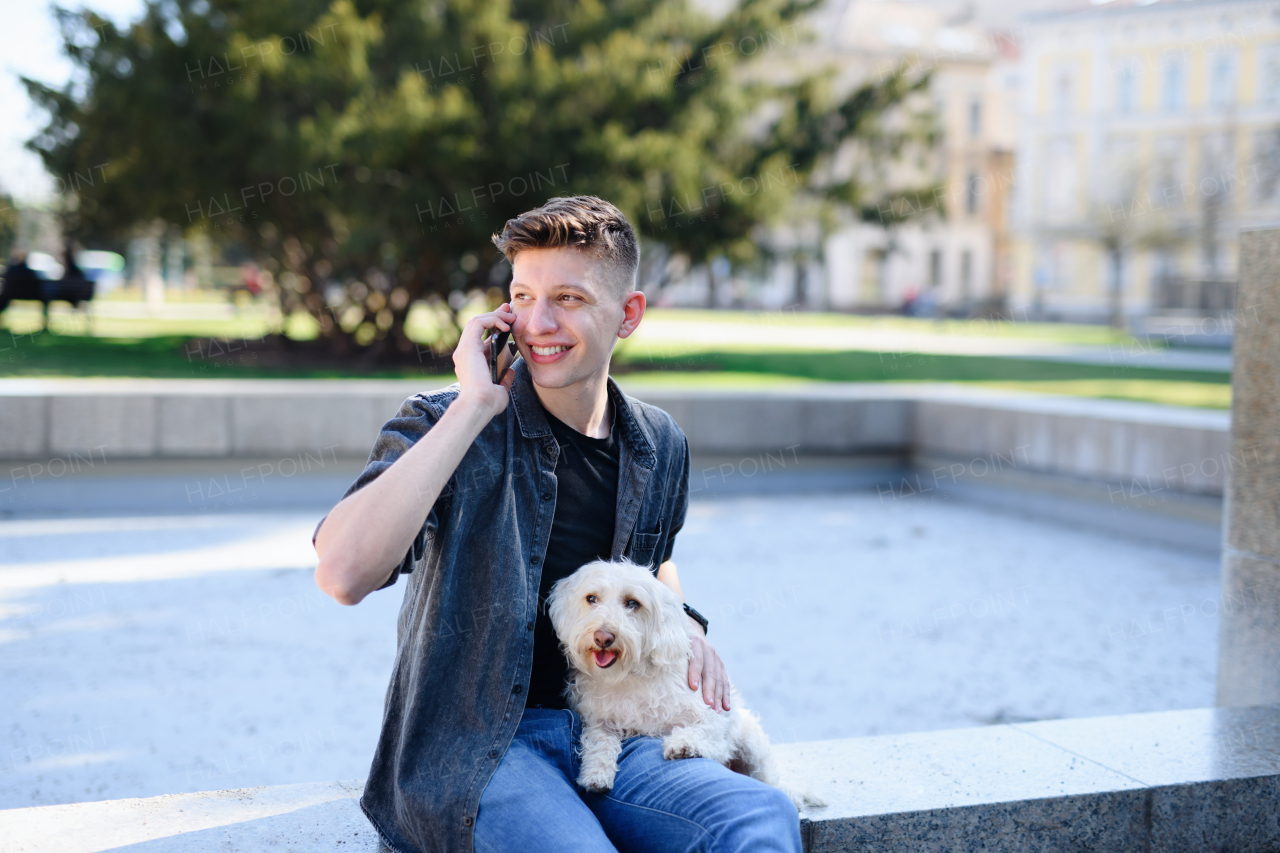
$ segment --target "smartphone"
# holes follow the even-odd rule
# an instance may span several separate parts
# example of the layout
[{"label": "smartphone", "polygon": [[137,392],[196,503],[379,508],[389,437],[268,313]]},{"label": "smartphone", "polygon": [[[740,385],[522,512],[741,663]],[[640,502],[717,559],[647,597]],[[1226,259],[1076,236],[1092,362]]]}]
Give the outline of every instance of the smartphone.
[{"label": "smartphone", "polygon": [[[518,353],[515,341],[510,339],[510,331],[499,331],[495,329],[493,334],[487,339],[490,345],[488,360],[492,383],[498,384],[502,375]],[[501,356],[504,350],[509,350],[511,358],[500,369],[499,365],[503,360]]]}]

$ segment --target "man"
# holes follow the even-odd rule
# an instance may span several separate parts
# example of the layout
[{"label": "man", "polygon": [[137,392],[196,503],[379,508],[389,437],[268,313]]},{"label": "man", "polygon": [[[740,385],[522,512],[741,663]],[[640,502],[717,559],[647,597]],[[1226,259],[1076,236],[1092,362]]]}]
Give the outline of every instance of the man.
[{"label": "man", "polygon": [[[625,396],[607,374],[613,347],[638,328],[646,300],[636,289],[639,255],[634,230],[616,207],[595,197],[558,198],[509,222],[495,242],[512,264],[510,302],[467,323],[453,357],[458,383],[443,391],[412,397],[382,430],[364,472],[316,530],[317,585],[340,603],[353,604],[409,575],[398,623],[398,648],[379,742],[360,805],[394,851],[540,851],[800,850],[798,815],[785,794],[704,758],[664,761],[657,737],[625,740],[614,789],[603,795],[576,788],[581,722],[562,697],[568,668],[544,608],[550,584],[596,558],[627,558],[656,570],[656,577],[681,592],[671,547],[687,511],[688,448],[683,434],[666,413]],[[728,710],[728,682],[721,659],[703,638],[705,623],[689,617],[693,646],[688,683],[712,707]],[[485,332],[510,330],[521,356],[496,385],[490,378]]]}]

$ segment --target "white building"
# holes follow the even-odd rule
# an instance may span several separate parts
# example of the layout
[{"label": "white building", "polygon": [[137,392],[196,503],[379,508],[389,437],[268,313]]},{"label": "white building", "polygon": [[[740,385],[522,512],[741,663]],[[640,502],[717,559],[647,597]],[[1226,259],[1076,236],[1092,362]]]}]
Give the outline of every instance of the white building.
[{"label": "white building", "polygon": [[1016,137],[1012,116],[1019,84],[1016,43],[1005,35],[986,33],[968,26],[946,24],[939,11],[919,3],[856,1],[849,5],[839,30],[839,46],[848,63],[878,74],[893,66],[933,71],[930,90],[942,133],[940,150],[928,173],[918,176],[941,183],[942,217],[931,199],[918,206],[923,212],[913,221],[889,229],[874,223],[851,223],[826,241],[826,307],[837,309],[899,309],[910,297],[945,309],[970,310],[999,296],[1008,280],[1005,214],[1014,176],[1012,153]]},{"label": "white building", "polygon": [[[936,109],[941,138],[939,148],[918,164],[910,154],[895,164],[874,164],[885,184],[901,186],[938,185],[940,193],[885,212],[888,223],[847,218],[828,234],[819,230],[818,217],[796,213],[794,226],[773,231],[772,248],[784,257],[762,282],[743,275],[727,281],[717,276],[718,303],[770,307],[799,304],[812,308],[871,311],[899,310],[910,298],[942,310],[971,310],[1001,295],[1011,275],[1010,246],[1005,223],[1008,197],[1014,181],[1012,154],[1017,137],[1012,117],[1019,83],[1016,43],[1012,39],[948,20],[931,4],[901,0],[834,0],[816,11],[809,22],[818,40],[777,59],[764,73],[786,75],[836,66],[844,91],[903,67],[913,75],[931,71],[930,91],[920,106]],[[708,291],[706,270],[694,269],[661,295],[660,304],[706,304]],[[916,214],[906,224],[891,224],[902,213]],[[857,159],[845,156],[843,166],[864,168]]]}]

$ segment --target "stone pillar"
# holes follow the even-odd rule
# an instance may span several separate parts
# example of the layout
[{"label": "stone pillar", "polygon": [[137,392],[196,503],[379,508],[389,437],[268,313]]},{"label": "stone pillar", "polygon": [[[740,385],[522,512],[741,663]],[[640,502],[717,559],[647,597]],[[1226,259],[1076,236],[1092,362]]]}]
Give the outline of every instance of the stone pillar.
[{"label": "stone pillar", "polygon": [[1231,436],[1224,519],[1217,703],[1221,706],[1280,704],[1280,229],[1245,231],[1240,238],[1239,282],[1233,352]]}]

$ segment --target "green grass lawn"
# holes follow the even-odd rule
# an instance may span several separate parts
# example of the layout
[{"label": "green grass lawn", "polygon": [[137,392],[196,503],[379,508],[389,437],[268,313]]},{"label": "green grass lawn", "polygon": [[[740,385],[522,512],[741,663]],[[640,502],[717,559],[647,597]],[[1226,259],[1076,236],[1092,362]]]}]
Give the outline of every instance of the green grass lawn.
[{"label": "green grass lawn", "polygon": [[412,378],[432,373],[425,368],[408,365],[374,369],[362,369],[354,364],[326,362],[310,366],[274,366],[267,363],[268,354],[249,351],[245,339],[216,339],[212,349],[199,339],[181,335],[167,335],[139,338],[40,334],[29,336],[13,336],[0,332],[0,377],[141,377],[191,379],[210,378]]},{"label": "green grass lawn", "polygon": [[[1211,408],[1230,408],[1230,378],[1220,373],[1159,370],[979,356],[851,352],[706,352],[677,359],[630,361],[622,354],[615,360],[616,372],[629,384],[743,388],[831,381],[885,382],[953,382],[1042,393],[1135,400]],[[433,375],[423,366],[409,366],[369,369],[333,364],[304,367],[273,367],[263,363],[263,357],[244,348],[242,340],[224,339],[211,351],[193,338],[172,335],[142,338],[103,338],[45,334],[29,336],[0,335],[0,376],[56,377],[61,376],[143,376],[167,378],[407,378]]]},{"label": "green grass lawn", "polygon": [[[974,334],[1001,335],[1079,344],[1108,345],[1130,342],[1125,334],[1099,327],[919,320],[913,318],[686,311],[654,311],[651,318],[657,344],[634,339],[620,346],[614,360],[617,374],[630,386],[676,385],[687,387],[765,387],[827,381],[888,382],[952,382],[1033,392],[1144,401],[1220,409],[1230,406],[1230,377],[1226,373],[1166,370],[994,356],[828,349],[815,328],[858,328],[944,336]],[[55,312],[52,327],[61,333],[35,332],[39,321],[35,311],[14,305],[4,316],[0,332],[0,377],[98,376],[184,378],[411,378],[431,374],[428,363],[377,367],[332,358],[292,359],[289,365],[245,345],[268,331],[270,322],[260,310],[219,318],[98,317],[90,335],[83,318]],[[668,345],[687,324],[689,341],[701,341],[699,333],[714,326],[743,342],[724,347],[711,343]],[[301,317],[287,320],[290,337],[304,341],[315,333]],[[217,338],[214,352],[198,341]]]}]

